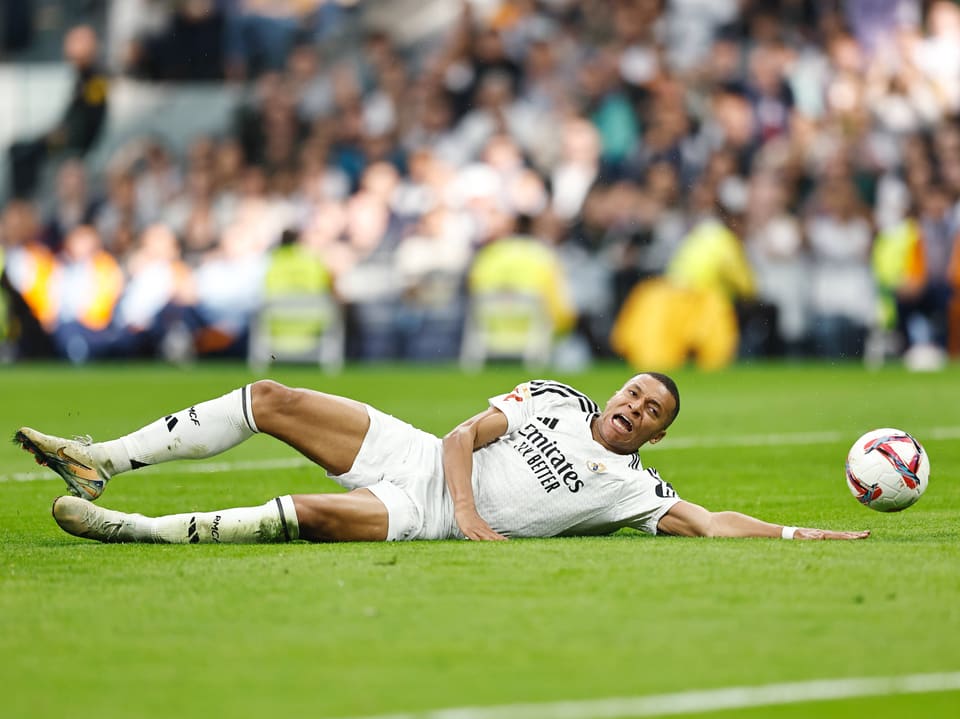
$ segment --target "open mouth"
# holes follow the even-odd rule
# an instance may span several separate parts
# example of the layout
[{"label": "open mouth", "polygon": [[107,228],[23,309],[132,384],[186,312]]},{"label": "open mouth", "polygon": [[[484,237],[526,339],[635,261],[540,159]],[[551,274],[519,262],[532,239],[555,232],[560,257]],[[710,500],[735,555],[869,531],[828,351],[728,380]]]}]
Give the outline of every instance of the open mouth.
[{"label": "open mouth", "polygon": [[626,417],[621,414],[615,414],[612,418],[612,422],[617,428],[626,433],[632,432],[633,424]]}]

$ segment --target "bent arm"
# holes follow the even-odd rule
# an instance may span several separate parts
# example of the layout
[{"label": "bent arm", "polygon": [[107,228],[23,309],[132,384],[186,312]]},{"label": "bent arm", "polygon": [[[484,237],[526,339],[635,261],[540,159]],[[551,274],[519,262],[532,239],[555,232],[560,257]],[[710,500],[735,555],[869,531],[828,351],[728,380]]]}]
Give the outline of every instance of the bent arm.
[{"label": "bent arm", "polygon": [[474,451],[492,442],[506,433],[508,425],[506,417],[500,410],[492,407],[460,424],[443,438],[442,445],[444,478],[454,504],[455,516],[458,525],[466,537],[473,540],[497,540],[506,538],[493,530],[477,512],[471,481],[473,462],[472,456]]},{"label": "bent arm", "polygon": [[[674,505],[658,522],[658,532],[669,535],[699,537],[755,537],[778,538],[783,536],[784,525],[769,523],[741,513],[728,511],[712,512],[696,504],[682,501]],[[856,532],[836,531],[808,528],[795,528],[792,539],[863,539],[869,536],[869,530]]]}]

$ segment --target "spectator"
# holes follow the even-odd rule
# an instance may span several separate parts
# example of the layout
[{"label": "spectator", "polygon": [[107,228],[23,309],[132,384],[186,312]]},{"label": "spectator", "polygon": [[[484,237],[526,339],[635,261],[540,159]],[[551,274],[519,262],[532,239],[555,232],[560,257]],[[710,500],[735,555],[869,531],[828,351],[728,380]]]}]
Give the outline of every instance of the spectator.
[{"label": "spectator", "polygon": [[337,200],[320,198],[313,206],[312,213],[306,218],[301,235],[301,242],[313,253],[320,257],[335,279],[349,270],[354,261],[354,255],[345,237],[346,223],[346,211],[344,205]]},{"label": "spectator", "polygon": [[[742,216],[746,199],[731,190],[725,190],[721,215],[704,217],[688,234],[672,259],[664,277],[643,280],[633,289],[618,314],[611,336],[611,347],[633,365],[667,369],[682,366],[691,354],[702,369],[717,369],[731,363],[737,356],[739,336],[736,302],[742,299],[751,299],[755,294],[755,278],[738,235],[742,230]],[[704,206],[713,205],[711,188],[702,185],[697,191]]]},{"label": "spectator", "polygon": [[915,347],[934,346],[945,352],[948,338],[948,310],[960,278],[951,273],[956,271],[951,262],[960,247],[956,218],[951,214],[950,197],[942,185],[934,185],[926,189],[919,201],[919,241],[914,242],[908,261],[904,281],[897,289],[897,315],[900,320],[900,328],[907,342],[908,350]]},{"label": "spectator", "polygon": [[145,221],[154,222],[159,220],[164,210],[182,190],[182,174],[169,149],[160,140],[149,140],[143,149],[142,158],[137,158],[139,167],[135,177],[136,191],[136,205],[141,216]]},{"label": "spectator", "polygon": [[108,7],[106,39],[108,68],[114,73],[133,72],[142,60],[142,43],[144,38],[161,34],[170,24],[173,10],[172,3],[154,0],[111,0]]},{"label": "spectator", "polygon": [[73,28],[66,34],[63,47],[64,58],[73,66],[76,74],[73,91],[65,112],[58,124],[38,137],[14,143],[10,148],[11,188],[15,197],[30,197],[36,189],[44,163],[50,158],[60,156],[82,157],[89,151],[100,135],[106,117],[108,80],[97,64],[98,40],[93,28],[82,25]]},{"label": "spectator", "polygon": [[56,313],[52,330],[52,337],[57,353],[75,365],[108,355],[113,340],[109,328],[116,306],[124,287],[124,276],[115,259],[104,250],[98,232],[90,225],[80,225],[70,230],[65,238],[51,284],[53,303]]},{"label": "spectator", "polygon": [[205,256],[195,271],[196,300],[195,311],[190,314],[190,324],[195,333],[195,345],[198,354],[212,356],[245,356],[250,318],[260,305],[264,278],[267,267],[267,259],[257,234],[245,225],[238,222],[226,228],[217,248]]},{"label": "spectator", "polygon": [[108,187],[106,200],[97,209],[94,224],[103,242],[104,248],[118,259],[123,260],[131,250],[143,226],[143,219],[138,210],[135,178],[131,172],[113,171],[107,179]]},{"label": "spectator", "polygon": [[489,139],[495,134],[506,133],[518,143],[524,152],[536,155],[539,148],[552,138],[552,131],[542,123],[535,108],[524,100],[515,96],[510,76],[490,71],[485,74],[477,87],[475,104],[459,123],[458,135],[466,145],[468,157],[477,158]]},{"label": "spectator", "polygon": [[525,53],[522,76],[521,95],[529,99],[532,105],[541,111],[562,114],[569,108],[571,101],[566,90],[566,79],[569,75],[561,57],[562,50],[556,46],[560,39],[560,32],[553,22],[542,18],[531,30],[532,36]]},{"label": "spectator", "polygon": [[870,256],[873,234],[871,222],[850,179],[839,178],[822,182],[817,190],[814,207],[804,226],[811,252],[811,305],[813,316],[813,332],[816,350],[820,356],[834,358],[856,358],[862,356],[867,333],[878,319],[875,283],[870,266]]},{"label": "spectator", "polygon": [[782,175],[766,172],[754,175],[750,182],[745,244],[751,264],[755,271],[758,285],[758,298],[776,308],[776,324],[780,348],[791,356],[804,353],[809,330],[808,266],[802,230],[799,222],[789,211],[790,186]]},{"label": "spectator", "polygon": [[53,253],[41,240],[39,221],[34,207],[23,200],[13,200],[5,207],[0,219],[0,246],[4,251],[3,275],[0,284],[5,295],[10,322],[10,337],[16,344],[16,356],[25,360],[53,356],[53,347],[48,334],[55,321],[56,308],[54,304],[53,285],[56,265]]},{"label": "spectator", "polygon": [[257,252],[265,252],[278,242],[284,229],[295,222],[295,208],[292,202],[288,202],[284,192],[274,192],[269,186],[269,179],[262,167],[251,165],[244,168],[241,179],[240,193],[232,210],[227,216],[226,222],[243,226],[248,234]]},{"label": "spectator", "polygon": [[406,359],[434,361],[457,358],[459,351],[464,314],[463,281],[471,256],[469,235],[455,213],[446,208],[438,207],[426,212],[411,234],[404,238],[397,251],[396,266],[401,287],[402,299],[399,321],[403,344],[402,354]]},{"label": "spectator", "polygon": [[600,136],[594,125],[583,118],[575,117],[569,119],[562,128],[562,143],[561,156],[552,169],[551,184],[553,193],[552,210],[562,219],[569,220],[576,216],[580,211],[589,189],[597,179],[600,171]]},{"label": "spectator", "polygon": [[218,207],[214,201],[214,184],[212,172],[207,168],[195,167],[189,171],[183,189],[179,195],[168,203],[160,220],[179,237],[184,251],[184,258],[190,265],[196,265],[206,253],[215,247],[222,230],[226,225],[228,209],[222,206]]},{"label": "spectator", "polygon": [[297,100],[297,114],[309,122],[320,117],[329,116],[333,111],[333,92],[332,83],[328,75],[322,72],[322,67],[317,47],[310,44],[299,43],[291,51],[286,62],[287,73],[292,90]]},{"label": "spectator", "polygon": [[472,157],[473,149],[455,126],[452,102],[446,94],[422,86],[409,126],[404,129],[401,138],[402,147],[408,152],[428,149],[440,160],[454,167],[466,164]]},{"label": "spectator", "polygon": [[44,242],[55,252],[59,252],[66,236],[77,226],[93,224],[100,204],[91,197],[86,169],[80,159],[69,159],[59,168],[56,179],[56,199],[50,216],[44,228]]},{"label": "spectator", "polygon": [[792,90],[784,77],[785,54],[779,45],[757,47],[753,50],[750,57],[748,78],[746,92],[753,108],[754,120],[757,135],[762,143],[788,133],[794,111],[794,99]]},{"label": "spectator", "polygon": [[154,224],[146,228],[140,236],[125,265],[127,282],[117,305],[112,322],[109,355],[120,357],[156,357],[169,352],[167,341],[173,333],[186,323],[186,314],[195,301],[195,289],[190,269],[182,260],[176,237],[165,225]]},{"label": "spectator", "polygon": [[346,205],[345,238],[350,257],[348,267],[337,278],[337,291],[350,306],[354,345],[347,348],[350,355],[369,360],[382,360],[397,356],[400,341],[397,325],[397,311],[400,294],[399,279],[394,271],[395,256],[403,231],[402,224],[382,198],[366,189],[350,197]]},{"label": "spectator", "polygon": [[313,15],[321,3],[317,0],[239,0],[229,4],[226,20],[226,58],[228,79],[237,80],[258,76],[263,72],[281,70],[284,66],[287,56],[299,33],[307,28]]},{"label": "spectator", "polygon": [[279,245],[270,252],[264,285],[264,300],[270,311],[255,321],[252,331],[250,353],[254,357],[262,352],[303,359],[317,357],[320,338],[338,324],[339,309],[332,293],[332,278],[320,254],[303,240],[303,236],[291,229],[283,232]]},{"label": "spectator", "polygon": [[865,361],[878,366],[889,356],[895,356],[903,352],[907,341],[906,324],[902,313],[898,308],[898,293],[908,294],[916,288],[917,281],[909,276],[916,273],[915,261],[918,257],[917,246],[920,242],[920,228],[915,208],[909,207],[901,220],[884,226],[875,239],[872,250],[871,263],[877,287],[879,316],[876,331],[869,337],[865,352]]},{"label": "spectator", "polygon": [[[480,335],[486,339],[486,352],[493,355],[506,354],[532,361],[528,353],[532,336],[542,335],[546,340],[563,338],[573,327],[577,318],[562,264],[554,248],[524,232],[525,227],[508,227],[502,236],[486,244],[475,256],[468,272],[468,285],[470,309]],[[468,347],[474,345],[477,340],[467,337]],[[528,302],[538,309],[531,313]],[[544,343],[544,351],[549,349],[549,343]]]},{"label": "spectator", "polygon": [[915,60],[921,71],[929,78],[942,102],[944,114],[954,115],[960,108],[960,10],[955,3],[944,0],[937,0],[929,5],[926,16],[928,35],[915,45]]},{"label": "spectator", "polygon": [[597,128],[600,135],[602,161],[614,172],[618,171],[621,165],[634,148],[639,136],[639,129],[636,116],[623,89],[615,56],[611,48],[602,47],[582,65],[577,79],[578,89],[583,99],[583,110]]},{"label": "spectator", "polygon": [[239,109],[236,121],[236,128],[245,160],[250,163],[260,165],[270,170],[295,166],[297,145],[307,136],[307,125],[298,114],[296,99],[291,88],[281,74],[267,73],[258,78],[254,97]]},{"label": "spectator", "polygon": [[150,80],[208,81],[224,78],[223,56],[224,19],[215,0],[191,0],[187,2],[172,3],[172,8],[147,8],[147,16],[141,19],[143,23],[142,31],[128,43],[124,60],[128,71],[135,76]]}]

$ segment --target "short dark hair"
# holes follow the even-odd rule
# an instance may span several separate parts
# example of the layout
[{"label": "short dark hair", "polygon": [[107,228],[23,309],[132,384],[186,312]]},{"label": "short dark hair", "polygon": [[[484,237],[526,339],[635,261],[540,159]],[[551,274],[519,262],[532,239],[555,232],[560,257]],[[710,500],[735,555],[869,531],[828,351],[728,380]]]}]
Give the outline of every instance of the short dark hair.
[{"label": "short dark hair", "polygon": [[660,382],[668,391],[673,397],[675,401],[675,408],[667,425],[668,427],[675,420],[679,413],[680,409],[680,394],[676,382],[669,376],[659,372],[652,371],[640,372],[640,374],[649,376]]}]

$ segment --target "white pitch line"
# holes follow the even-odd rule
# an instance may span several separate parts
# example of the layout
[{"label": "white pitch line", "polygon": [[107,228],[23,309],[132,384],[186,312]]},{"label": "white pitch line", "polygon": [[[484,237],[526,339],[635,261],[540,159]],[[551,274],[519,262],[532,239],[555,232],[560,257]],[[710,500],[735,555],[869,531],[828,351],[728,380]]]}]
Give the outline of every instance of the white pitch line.
[{"label": "white pitch line", "polygon": [[885,677],[826,679],[776,684],[691,691],[656,695],[542,703],[518,704],[481,707],[458,707],[419,712],[357,717],[350,719],[609,719],[665,716],[812,702],[960,690],[960,672]]},{"label": "white pitch line", "polygon": [[[643,449],[644,453],[649,451],[680,450],[723,447],[736,448],[766,446],[795,446],[844,441],[851,438],[849,433],[837,431],[778,433],[765,434],[676,438],[669,438],[662,444],[651,445]],[[146,468],[142,472],[153,474],[200,474],[239,471],[254,471],[283,469],[316,466],[304,457],[291,457],[259,460],[231,461],[207,461],[199,463],[178,463]],[[60,479],[49,470],[0,474],[0,482],[27,482]],[[924,439],[939,440],[960,439],[960,426],[945,426],[929,428],[916,432],[915,436]]]},{"label": "white pitch line", "polygon": [[[258,460],[205,462],[192,464],[180,462],[175,464],[160,465],[139,470],[140,473],[153,474],[200,474],[236,471],[253,471],[298,468],[311,466],[319,468],[316,464],[303,457]],[[24,482],[50,480],[60,480],[59,476],[50,471],[35,471],[7,474],[0,474],[0,482]]]},{"label": "white pitch line", "polygon": [[[725,447],[747,447],[789,445],[794,446],[843,441],[855,438],[849,432],[831,431],[814,432],[776,433],[748,435],[695,437],[683,438],[666,438],[662,444],[652,445],[641,451],[679,449],[691,449]],[[954,426],[926,428],[911,433],[922,441],[926,439],[937,440],[960,439],[960,427]]]}]

